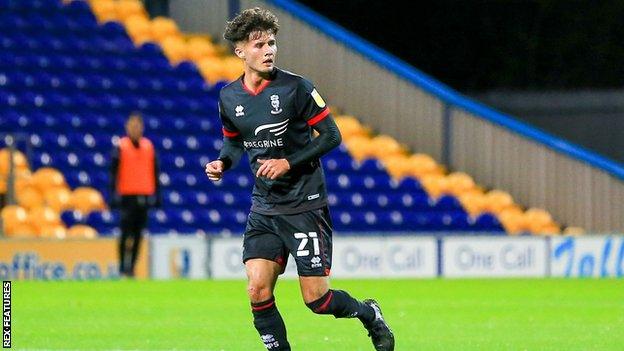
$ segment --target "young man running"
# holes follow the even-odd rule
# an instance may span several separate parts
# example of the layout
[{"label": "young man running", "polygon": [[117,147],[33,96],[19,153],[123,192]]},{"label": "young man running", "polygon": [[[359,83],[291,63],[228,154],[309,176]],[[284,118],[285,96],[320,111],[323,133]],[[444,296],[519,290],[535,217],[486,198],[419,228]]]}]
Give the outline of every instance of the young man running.
[{"label": "young man running", "polygon": [[[237,80],[223,88],[220,94],[219,109],[223,126],[224,144],[218,159],[207,164],[204,172],[213,181],[220,180],[224,172],[235,165],[246,150],[256,180],[252,195],[252,206],[244,235],[243,258],[248,279],[248,290],[255,326],[268,350],[291,350],[284,322],[277,308],[273,294],[278,275],[284,272],[289,253],[295,258],[302,295],[306,305],[316,314],[331,314],[337,318],[358,318],[368,331],[376,351],[394,351],[394,336],[383,318],[378,304],[373,300],[357,301],[345,291],[330,289],[329,281],[332,253],[332,226],[328,208],[324,176],[319,158],[341,143],[341,135],[324,101],[311,83],[302,77],[275,67],[277,47],[275,37],[279,28],[276,17],[269,11],[258,8],[245,10],[227,24],[223,37],[233,44],[235,53],[244,63],[244,74]],[[319,132],[318,138],[313,137],[312,130]]]}]

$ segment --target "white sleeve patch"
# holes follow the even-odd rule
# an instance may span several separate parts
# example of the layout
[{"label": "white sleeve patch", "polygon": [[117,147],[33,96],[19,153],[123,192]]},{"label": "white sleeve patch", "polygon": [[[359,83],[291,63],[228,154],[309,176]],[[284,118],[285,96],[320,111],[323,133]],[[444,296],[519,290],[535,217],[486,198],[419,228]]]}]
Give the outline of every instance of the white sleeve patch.
[{"label": "white sleeve patch", "polygon": [[311,93],[312,96],[317,105],[321,108],[324,108],[326,105],[325,101],[323,99],[317,91],[315,88]]}]

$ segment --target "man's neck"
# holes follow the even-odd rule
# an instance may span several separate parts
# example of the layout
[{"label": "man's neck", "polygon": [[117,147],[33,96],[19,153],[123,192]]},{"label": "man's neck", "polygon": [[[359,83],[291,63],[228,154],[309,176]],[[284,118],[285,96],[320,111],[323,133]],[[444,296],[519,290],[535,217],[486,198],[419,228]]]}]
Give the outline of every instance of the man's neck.
[{"label": "man's neck", "polygon": [[254,91],[255,91],[264,83],[268,80],[270,80],[271,74],[273,72],[262,73],[249,69],[245,69],[245,73],[243,78],[245,86]]}]

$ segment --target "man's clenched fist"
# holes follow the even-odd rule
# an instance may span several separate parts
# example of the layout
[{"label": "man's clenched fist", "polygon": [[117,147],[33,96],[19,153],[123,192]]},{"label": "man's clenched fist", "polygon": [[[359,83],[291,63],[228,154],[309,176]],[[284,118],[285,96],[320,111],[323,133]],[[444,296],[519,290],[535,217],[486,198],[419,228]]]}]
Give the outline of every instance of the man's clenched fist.
[{"label": "man's clenched fist", "polygon": [[219,160],[215,160],[206,164],[205,168],[205,172],[209,179],[213,181],[217,181],[221,180],[223,173],[224,164],[223,161]]}]

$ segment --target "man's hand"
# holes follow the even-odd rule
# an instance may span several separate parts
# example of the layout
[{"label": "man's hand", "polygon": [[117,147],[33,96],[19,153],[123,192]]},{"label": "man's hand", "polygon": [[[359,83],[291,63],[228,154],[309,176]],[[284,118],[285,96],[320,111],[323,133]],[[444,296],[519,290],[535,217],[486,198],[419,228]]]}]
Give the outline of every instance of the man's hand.
[{"label": "man's hand", "polygon": [[256,174],[257,177],[266,177],[272,180],[276,179],[286,173],[290,170],[290,166],[289,162],[285,159],[270,159],[266,160],[258,159],[257,162],[261,164]]},{"label": "man's hand", "polygon": [[215,160],[206,164],[205,168],[205,172],[208,177],[211,181],[217,181],[221,180],[223,173],[224,164],[223,161],[219,160]]}]

